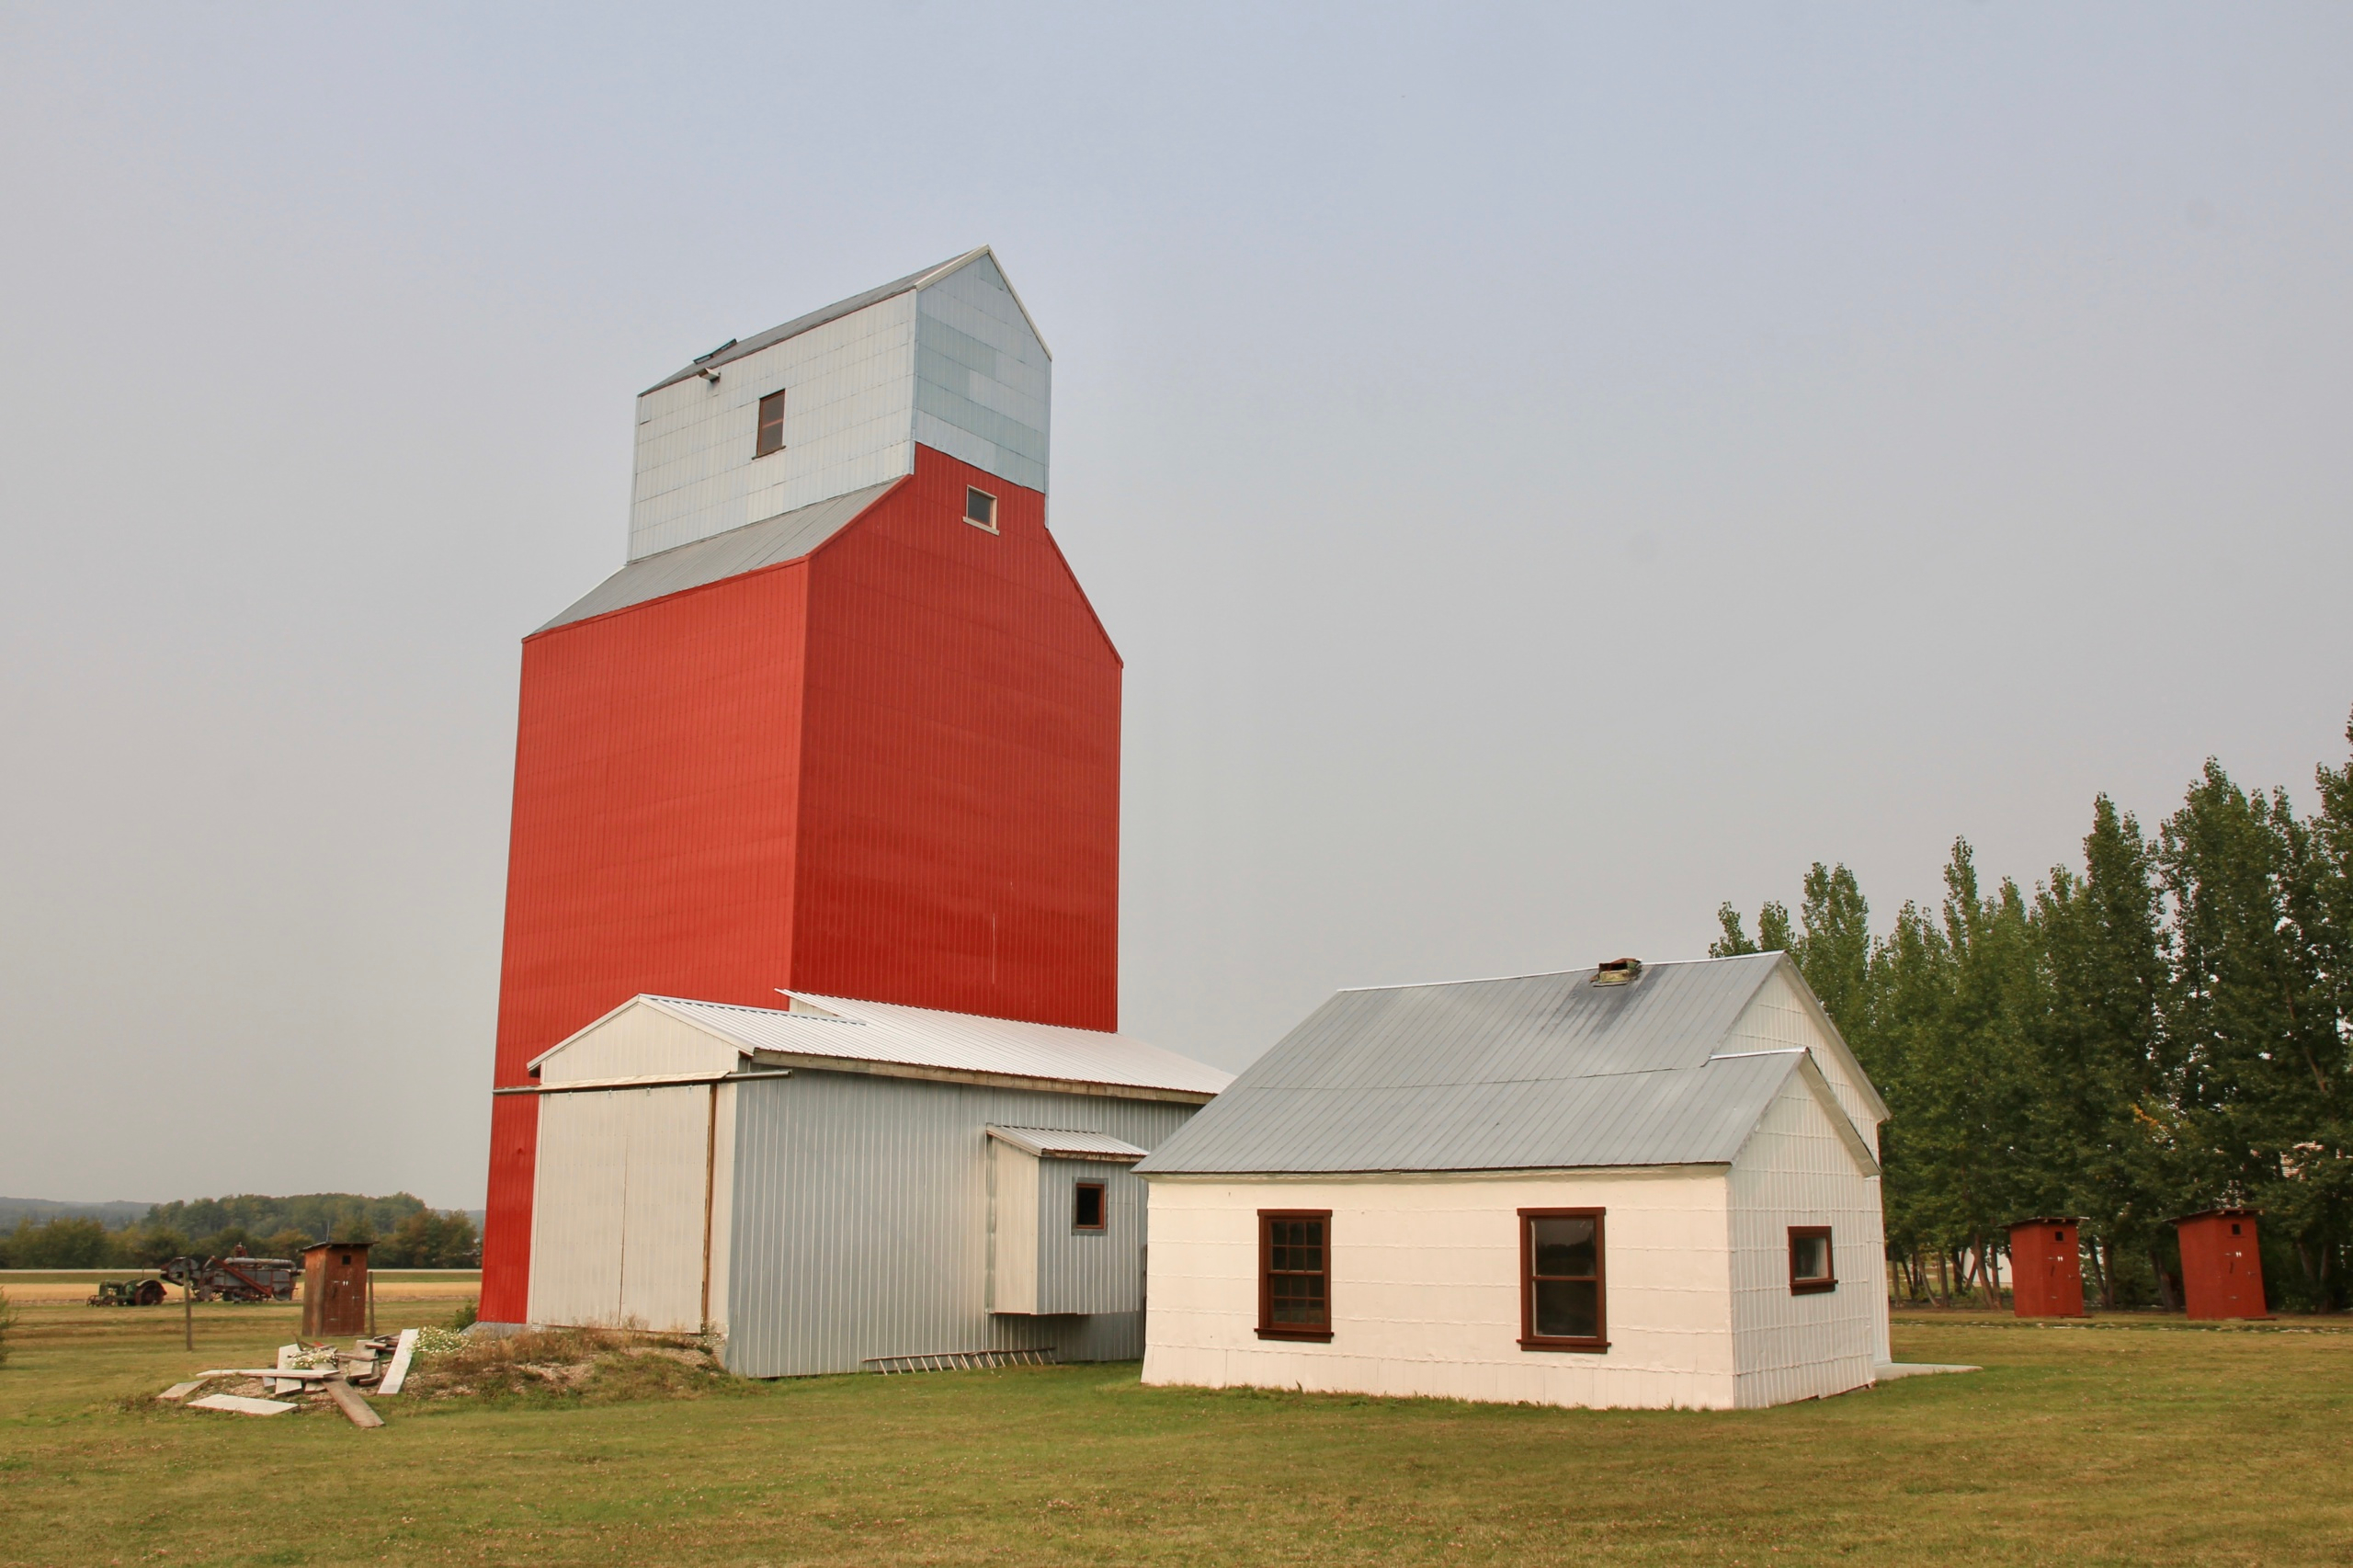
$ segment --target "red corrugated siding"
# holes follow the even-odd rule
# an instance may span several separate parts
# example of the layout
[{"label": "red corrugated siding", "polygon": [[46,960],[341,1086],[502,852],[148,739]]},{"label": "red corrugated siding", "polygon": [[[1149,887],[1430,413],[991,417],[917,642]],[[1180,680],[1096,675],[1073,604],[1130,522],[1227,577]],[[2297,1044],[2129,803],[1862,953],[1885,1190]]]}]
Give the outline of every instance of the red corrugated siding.
[{"label": "red corrugated siding", "polygon": [[[813,557],[795,983],[813,991],[1101,1029],[1116,1029],[1120,664],[1044,525],[1044,498],[920,447],[915,477]],[[999,495],[998,535],[961,523],[968,483]]]},{"label": "red corrugated siding", "polygon": [[[1043,525],[1043,498],[920,447],[915,473],[807,562],[761,571],[533,637],[525,646],[496,1083],[525,1084],[527,1061],[632,995],[647,991],[771,1006],[779,986],[1100,1028],[1116,1028],[1120,661]],[[494,1107],[482,1316],[517,1322],[526,1314],[536,1100],[501,1096]],[[999,496],[998,536],[961,522],[968,482]]]}]

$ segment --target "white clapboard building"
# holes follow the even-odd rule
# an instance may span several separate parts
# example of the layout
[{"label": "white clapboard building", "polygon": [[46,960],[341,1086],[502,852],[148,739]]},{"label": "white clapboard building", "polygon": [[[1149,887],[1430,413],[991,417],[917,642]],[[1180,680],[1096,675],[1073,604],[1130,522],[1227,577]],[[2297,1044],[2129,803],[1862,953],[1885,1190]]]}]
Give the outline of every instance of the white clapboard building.
[{"label": "white clapboard building", "polygon": [[1888,1111],[1791,961],[1774,954],[1338,993],[1142,1162],[1152,1230],[1144,1381],[1596,1406],[1748,1408],[1841,1392],[1871,1382],[1890,1358],[1877,1132]]},{"label": "white clapboard building", "polygon": [[1146,1211],[1133,1166],[1230,1081],[1230,1074],[1119,1034],[795,993],[780,1009],[639,995],[532,1062],[539,1108],[529,1318],[539,1324],[627,1326],[722,1335],[729,1369],[758,1377],[1042,1359],[1122,1360],[1141,1354]]}]

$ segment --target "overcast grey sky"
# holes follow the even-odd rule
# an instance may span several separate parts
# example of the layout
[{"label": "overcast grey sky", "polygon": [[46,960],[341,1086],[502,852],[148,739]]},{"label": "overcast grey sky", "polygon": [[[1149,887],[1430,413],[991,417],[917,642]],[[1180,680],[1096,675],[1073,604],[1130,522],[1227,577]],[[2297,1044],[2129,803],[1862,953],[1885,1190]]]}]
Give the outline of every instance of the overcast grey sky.
[{"label": "overcast grey sky", "polygon": [[2100,788],[2153,821],[2211,752],[2247,781],[2308,787],[2352,707],[2353,11],[2340,6],[1613,6],[0,7],[0,496],[10,588],[0,636],[0,1193],[83,1199],[404,1187],[442,1206],[481,1201],[519,637],[622,561],[634,393],[691,355],[984,242],[995,245],[1057,355],[1051,522],[1128,662],[1123,1028],[1238,1068],[1335,987],[1699,955],[1720,900],[1787,896],[1815,857],[1852,863],[1883,923],[1967,833],[1988,869],[2030,878],[2073,852]]}]

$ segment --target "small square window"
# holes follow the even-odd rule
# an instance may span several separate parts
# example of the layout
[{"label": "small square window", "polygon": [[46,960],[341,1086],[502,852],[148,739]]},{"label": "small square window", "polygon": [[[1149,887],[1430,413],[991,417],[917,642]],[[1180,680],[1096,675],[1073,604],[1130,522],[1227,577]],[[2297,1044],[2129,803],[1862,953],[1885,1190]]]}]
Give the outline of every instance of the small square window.
[{"label": "small square window", "polygon": [[972,525],[994,532],[997,531],[996,509],[998,505],[995,496],[975,487],[968,486],[965,520]]},{"label": "small square window", "polygon": [[1106,1187],[1104,1184],[1081,1182],[1075,1185],[1073,1225],[1075,1230],[1098,1231],[1106,1228]]},{"label": "small square window", "polygon": [[766,456],[783,449],[783,428],[786,397],[785,391],[778,391],[759,400],[756,457]]},{"label": "small square window", "polygon": [[1832,1233],[1830,1227],[1793,1226],[1789,1231],[1791,1293],[1795,1294],[1826,1292],[1835,1290],[1836,1282]]}]

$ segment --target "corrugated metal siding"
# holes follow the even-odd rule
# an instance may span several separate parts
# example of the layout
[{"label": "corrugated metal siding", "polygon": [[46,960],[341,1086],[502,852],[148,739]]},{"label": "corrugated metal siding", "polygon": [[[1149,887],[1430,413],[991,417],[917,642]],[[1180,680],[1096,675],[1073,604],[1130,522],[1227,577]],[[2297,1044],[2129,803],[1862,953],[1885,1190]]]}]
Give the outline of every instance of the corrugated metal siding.
[{"label": "corrugated metal siding", "polygon": [[[919,446],[914,482],[894,491],[811,561],[807,740],[794,969],[789,984],[811,992],[1104,1030],[1116,1030],[1120,663],[1043,524],[1043,496]],[[967,483],[997,492],[999,535],[961,522]]]},{"label": "corrugated metal siding", "polygon": [[[1038,1264],[1037,1310],[1043,1313],[1130,1313],[1142,1310],[1145,1210],[1143,1184],[1127,1166],[1103,1162],[1050,1158],[1040,1161],[1037,1205]],[[1082,1181],[1105,1185],[1105,1228],[1083,1233],[1074,1227],[1075,1186]]]},{"label": "corrugated metal siding", "polygon": [[710,1086],[585,1091],[544,1096],[534,1251],[540,1260],[530,1292],[529,1321],[570,1324],[624,1324],[663,1331],[694,1331],[701,1324],[703,1187],[709,1145]]},{"label": "corrugated metal siding", "polygon": [[1854,1125],[1876,1154],[1879,1145],[1876,1109],[1858,1086],[1861,1071],[1844,1046],[1826,1035],[1796,988],[1803,983],[1790,967],[1780,967],[1766,981],[1729,1031],[1722,1050],[1798,1048],[1809,1050]]},{"label": "corrugated metal siding", "polygon": [[[680,994],[725,1002],[771,1003],[791,975],[794,851],[800,819],[802,667],[808,566],[791,565],[531,639],[524,647],[494,1083],[527,1085],[526,1062],[642,991]],[[529,1261],[531,1168],[494,1144],[484,1261],[483,1315],[508,1322],[523,1318]],[[535,1112],[498,1109],[493,1118],[524,1124]]]},{"label": "corrugated metal siding", "polygon": [[[1739,1405],[1756,1407],[1840,1392],[1871,1381],[1885,1311],[1879,1180],[1862,1174],[1831,1120],[1834,1111],[1790,1070],[1730,1175],[1733,1306]],[[1837,1288],[1832,1292],[1799,1296],[1790,1292],[1788,1228],[1794,1225],[1831,1225]]]},{"label": "corrugated metal siding", "polygon": [[856,1370],[869,1358],[983,1349],[1055,1347],[1065,1359],[1113,1358],[1141,1354],[1141,1325],[1132,1312],[1089,1318],[992,1316],[986,1298],[990,1123],[1097,1130],[1151,1149],[1193,1112],[1188,1106],[798,1070],[786,1079],[739,1083],[727,1361],[735,1371],[761,1377]]},{"label": "corrugated metal siding", "polygon": [[722,1334],[726,1333],[732,1259],[733,1182],[737,1118],[735,1085],[719,1085],[712,1134],[710,1210],[708,1221],[710,1253],[710,1275],[705,1292],[704,1311],[710,1326]]}]

